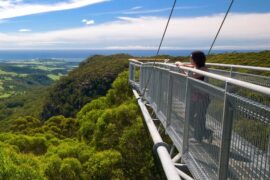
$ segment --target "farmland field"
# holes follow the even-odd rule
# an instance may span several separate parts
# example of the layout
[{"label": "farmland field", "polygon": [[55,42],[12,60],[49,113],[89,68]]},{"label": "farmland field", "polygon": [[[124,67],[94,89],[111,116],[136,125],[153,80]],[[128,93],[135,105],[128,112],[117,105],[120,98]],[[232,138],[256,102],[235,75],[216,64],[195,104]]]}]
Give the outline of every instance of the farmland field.
[{"label": "farmland field", "polygon": [[31,89],[36,88],[45,87],[51,84],[62,76],[67,74],[71,69],[75,68],[78,64],[78,62],[68,62],[63,60],[49,59],[33,59],[35,60],[12,61],[0,61],[0,99],[7,98],[14,95],[22,94]]}]

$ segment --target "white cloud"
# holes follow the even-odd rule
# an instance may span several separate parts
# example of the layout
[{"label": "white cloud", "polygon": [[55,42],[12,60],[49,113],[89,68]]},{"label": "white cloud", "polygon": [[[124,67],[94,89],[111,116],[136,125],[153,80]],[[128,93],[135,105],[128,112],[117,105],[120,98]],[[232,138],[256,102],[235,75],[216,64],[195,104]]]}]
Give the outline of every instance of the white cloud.
[{"label": "white cloud", "polygon": [[[124,15],[141,14],[139,15],[146,14],[151,14],[163,12],[170,11],[171,9],[171,7],[164,8],[160,9],[156,9],[140,10],[144,7],[138,6],[135,7],[116,11],[108,11],[96,13],[91,13],[91,15],[95,16],[99,16],[113,14],[117,15],[121,14]],[[203,8],[207,6],[179,6],[174,8],[176,9],[174,10],[183,9],[192,9]]]},{"label": "white cloud", "polygon": [[[58,48],[71,48],[114,49],[144,49],[156,49],[161,38],[167,19],[160,17],[142,17],[138,18],[124,17],[120,17],[117,21],[78,28],[40,33],[14,34],[8,34],[0,33],[0,47],[11,48],[37,48],[41,49]],[[214,48],[218,49],[270,49],[270,25],[268,22],[270,18],[270,13],[252,14],[230,14],[226,21]],[[197,17],[184,17],[186,18],[177,17],[173,18],[169,26],[162,49],[208,49],[216,33],[224,15],[219,13],[218,15]],[[89,21],[85,18],[84,22]]]},{"label": "white cloud", "polygon": [[[171,7],[164,8],[158,9],[141,10],[140,11],[141,7],[140,7],[135,7],[131,9],[131,10],[123,12],[123,14],[131,15],[132,14],[150,14],[163,12],[170,11],[171,9]],[[206,6],[177,6],[179,7],[175,7],[174,10],[187,9],[193,9],[202,8]]]},{"label": "white cloud", "polygon": [[33,30],[29,29],[20,29],[17,31],[22,32],[31,32]]},{"label": "white cloud", "polygon": [[85,23],[85,25],[92,25],[96,22],[94,20],[90,20],[84,19],[83,18],[82,23]]},{"label": "white cloud", "polygon": [[0,19],[6,19],[15,17],[28,15],[56,11],[66,10],[78,8],[98,3],[104,2],[110,0],[69,0],[66,2],[50,4],[27,4],[20,0],[8,0],[4,1],[0,1],[0,11],[1,11],[0,15]]},{"label": "white cloud", "polygon": [[138,21],[139,19],[140,18],[135,18],[129,17],[121,16],[117,18],[120,20],[133,22],[137,19]]},{"label": "white cloud", "polygon": [[142,6],[136,6],[132,8],[130,9],[132,10],[137,10],[142,8]]}]

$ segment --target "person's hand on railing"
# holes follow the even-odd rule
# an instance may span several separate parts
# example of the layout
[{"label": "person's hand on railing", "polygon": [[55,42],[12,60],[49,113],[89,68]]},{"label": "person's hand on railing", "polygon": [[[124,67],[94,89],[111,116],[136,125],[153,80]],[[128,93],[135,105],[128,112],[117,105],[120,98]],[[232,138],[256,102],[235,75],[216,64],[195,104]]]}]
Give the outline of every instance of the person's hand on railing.
[{"label": "person's hand on railing", "polygon": [[179,61],[178,61],[176,62],[175,63],[176,67],[178,67],[180,72],[184,74],[186,74],[188,73],[180,68],[181,66],[185,66],[185,64]]},{"label": "person's hand on railing", "polygon": [[175,65],[179,67],[179,66],[183,66],[185,64],[179,61],[178,61],[174,63],[176,64]]},{"label": "person's hand on railing", "polygon": [[166,63],[170,61],[170,59],[164,59],[164,63]]},{"label": "person's hand on railing", "polygon": [[178,61],[174,63],[176,64],[175,65],[178,67],[182,66],[187,67],[194,68],[194,65],[187,63],[185,63]]}]

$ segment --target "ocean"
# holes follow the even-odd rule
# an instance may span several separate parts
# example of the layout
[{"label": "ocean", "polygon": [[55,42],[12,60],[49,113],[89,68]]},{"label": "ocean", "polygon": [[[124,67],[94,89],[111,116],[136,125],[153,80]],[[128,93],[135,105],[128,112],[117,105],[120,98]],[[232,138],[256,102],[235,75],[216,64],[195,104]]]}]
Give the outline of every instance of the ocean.
[{"label": "ocean", "polygon": [[[114,54],[121,53],[129,54],[133,56],[137,56],[141,57],[146,56],[152,56],[156,55],[156,50],[0,50],[0,61],[5,61],[14,60],[18,61],[22,60],[39,59],[62,59],[68,61],[73,61],[78,62],[83,60],[87,58],[88,57],[95,55],[110,55]],[[182,56],[187,56],[194,50],[161,50],[159,54],[161,55]],[[233,51],[227,50],[215,50],[211,53],[222,53],[231,52]],[[239,52],[249,52],[254,50],[242,50],[240,51],[236,51]]]}]

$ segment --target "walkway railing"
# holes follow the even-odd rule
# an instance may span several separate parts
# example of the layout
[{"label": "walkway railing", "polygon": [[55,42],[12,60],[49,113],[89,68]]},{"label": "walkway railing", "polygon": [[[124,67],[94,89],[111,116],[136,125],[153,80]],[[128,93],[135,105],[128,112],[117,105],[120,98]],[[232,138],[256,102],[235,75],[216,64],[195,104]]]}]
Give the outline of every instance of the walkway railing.
[{"label": "walkway railing", "polygon": [[270,68],[264,67],[245,66],[241,65],[222,64],[214,63],[207,63],[208,69],[209,67],[210,72],[232,78],[244,81],[263,86],[268,87],[270,87]]},{"label": "walkway railing", "polygon": [[[130,60],[130,68],[129,81],[133,87],[142,93],[145,91],[144,97],[154,111],[156,115],[163,125],[178,151],[181,158],[181,163],[185,163],[195,179],[270,179],[270,88],[242,81],[229,77],[216,74],[212,71],[206,72],[186,67],[179,68],[172,64],[160,63],[142,63],[132,60]],[[206,77],[204,81],[197,80],[189,76],[193,73],[197,73]]]}]

